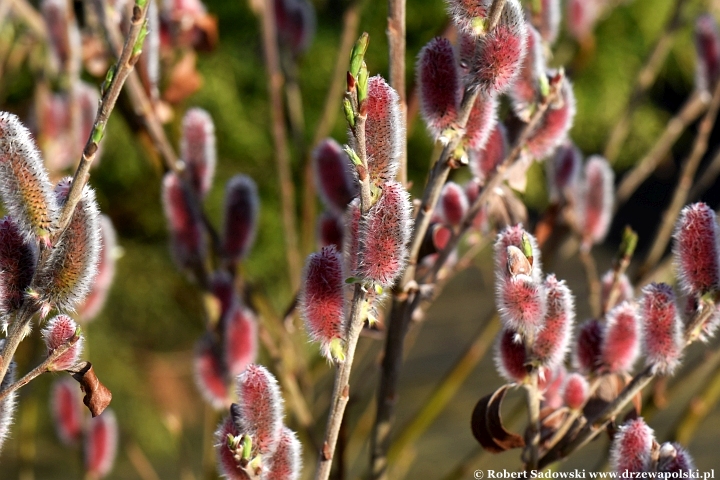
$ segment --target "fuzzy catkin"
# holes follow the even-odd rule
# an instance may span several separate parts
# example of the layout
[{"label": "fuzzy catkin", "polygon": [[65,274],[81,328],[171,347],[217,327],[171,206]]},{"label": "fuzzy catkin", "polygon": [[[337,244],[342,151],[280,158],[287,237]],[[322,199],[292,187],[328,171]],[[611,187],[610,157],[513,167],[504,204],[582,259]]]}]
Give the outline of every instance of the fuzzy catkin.
[{"label": "fuzzy catkin", "polygon": [[238,404],[240,416],[238,428],[244,433],[251,435],[259,453],[263,455],[273,455],[279,443],[283,425],[283,401],[277,381],[273,375],[263,366],[252,363],[237,379]]},{"label": "fuzzy catkin", "polygon": [[217,161],[215,129],[212,117],[205,110],[198,108],[192,108],[186,112],[182,122],[182,133],[180,145],[180,157],[184,161],[189,173],[190,181],[198,196],[202,198],[206,196],[212,185]]}]

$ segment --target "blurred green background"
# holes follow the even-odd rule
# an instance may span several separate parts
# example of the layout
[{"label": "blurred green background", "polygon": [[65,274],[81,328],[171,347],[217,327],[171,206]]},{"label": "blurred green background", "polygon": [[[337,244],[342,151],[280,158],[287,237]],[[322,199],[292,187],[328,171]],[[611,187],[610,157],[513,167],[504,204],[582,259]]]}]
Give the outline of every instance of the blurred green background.
[{"label": "blurred green background", "polygon": [[[170,259],[165,222],[160,202],[161,171],[150,159],[117,111],[110,120],[102,161],[91,177],[103,212],[113,219],[124,254],[118,261],[114,285],[103,313],[87,327],[87,357],[110,390],[122,435],[117,461],[110,478],[154,478],[141,467],[147,460],[160,479],[203,479],[209,460],[202,460],[209,431],[218,419],[204,405],[193,384],[192,351],[204,328],[202,300],[197,290],[175,268]],[[208,215],[219,228],[224,182],[236,173],[246,173],[257,181],[262,201],[257,240],[242,273],[255,290],[267,296],[275,312],[282,312],[293,299],[287,276],[267,86],[258,21],[245,1],[207,0],[207,10],[218,17],[220,40],[214,52],[199,54],[198,66],[203,79],[203,87],[180,106],[167,130],[176,146],[182,112],[193,105],[207,109],[215,120],[219,161],[215,185],[205,204]],[[583,49],[563,32],[552,65],[565,65],[574,84],[578,109],[571,136],[585,154],[602,152],[609,131],[625,107],[635,76],[662,29],[673,0],[637,0],[620,4],[597,24],[594,47]],[[476,268],[456,279],[430,313],[408,356],[398,406],[400,426],[408,420],[455,360],[493,306],[492,274],[487,270],[489,252],[484,251]],[[48,394],[53,378],[47,374],[21,390],[16,424],[1,454],[2,478],[82,478],[81,450],[59,446],[50,419]],[[647,100],[633,118],[631,134],[614,166],[618,174],[630,167],[653,143],[666,123],[693,88],[695,57],[692,45],[692,20],[697,13],[719,6],[695,0],[686,9],[685,22]],[[469,417],[474,402],[500,382],[488,357],[476,369],[448,409],[415,447],[415,455],[409,462],[409,478],[440,478],[477,448],[469,432]],[[300,63],[299,78],[306,122],[305,143],[311,142],[331,80],[347,1],[315,0],[318,32]],[[410,90],[414,75],[414,59],[423,45],[446,28],[445,4],[440,0],[409,0],[407,10],[407,76]],[[366,62],[372,74],[387,75],[386,2],[365,0],[359,27],[370,34],[371,43]],[[614,224],[613,232],[632,219],[647,226],[657,220],[673,181],[675,161],[683,156],[693,136],[692,128],[677,144],[674,155],[651,182],[659,197],[656,204],[641,204],[646,211],[640,219],[630,206]],[[418,118],[409,128],[409,171],[416,196],[421,190],[434,148]],[[365,337],[360,348],[368,352],[359,374],[361,399],[350,404],[350,419],[358,419],[375,384],[377,356],[382,342]],[[331,369],[314,355],[310,362],[322,380],[306,393],[317,417],[316,441],[323,427]],[[26,112],[32,93],[32,77],[2,77],[4,109]],[[546,266],[568,280],[578,299],[579,321],[588,314],[584,276],[575,264]],[[720,412],[715,406],[713,414],[689,448],[691,452],[720,442]],[[541,168],[534,168],[526,199],[534,215],[547,203]],[[32,336],[17,353],[22,372],[39,360],[41,351],[37,334]],[[517,469],[517,450],[497,457],[478,460],[476,469],[498,464]],[[291,143],[294,173],[300,202],[303,153]],[[368,456],[364,449],[356,461],[348,462],[356,479],[364,471]],[[337,115],[332,134],[342,144],[346,139],[344,119]],[[696,455],[700,470],[720,466],[716,456]],[[615,233],[611,235],[607,252],[598,252],[601,271],[608,267]],[[579,459],[587,469],[596,466],[597,448]],[[314,468],[314,451],[306,450],[306,478]],[[652,423],[661,433],[668,428]]]}]

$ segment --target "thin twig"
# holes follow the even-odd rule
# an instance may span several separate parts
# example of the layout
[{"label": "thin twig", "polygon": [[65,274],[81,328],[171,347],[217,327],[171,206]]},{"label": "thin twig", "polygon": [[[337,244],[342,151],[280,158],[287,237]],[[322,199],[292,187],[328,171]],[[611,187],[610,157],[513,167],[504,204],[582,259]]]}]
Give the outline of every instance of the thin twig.
[{"label": "thin twig", "polygon": [[714,185],[720,173],[720,149],[716,149],[713,159],[694,184],[689,194],[689,199],[693,201],[697,200],[703,193]]},{"label": "thin twig", "polygon": [[0,402],[10,394],[23,387],[43,373],[53,371],[50,367],[59,357],[63,355],[79,341],[80,335],[77,330],[73,335],[61,345],[50,353],[46,359],[20,379],[8,386],[0,392]]},{"label": "thin twig", "polygon": [[684,104],[679,112],[667,124],[664,131],[648,153],[624,176],[617,189],[616,194],[615,211],[626,202],[636,190],[652,173],[676,141],[689,125],[702,115],[708,107],[709,99],[707,95],[696,91]]},{"label": "thin twig", "polygon": [[[390,85],[398,92],[401,124],[407,126],[407,113],[405,67],[406,39],[406,24],[405,20],[406,12],[406,0],[388,0],[388,19],[387,32],[389,48],[389,75]],[[407,137],[403,135],[402,147],[397,178],[404,186],[407,182]]]},{"label": "thin twig", "polygon": [[629,100],[625,109],[620,118],[615,124],[610,134],[604,153],[605,158],[612,163],[618,155],[629,132],[632,116],[641,103],[643,98],[648,90],[653,84],[671,49],[675,35],[683,24],[681,16],[683,6],[687,0],[676,0],[674,8],[662,30],[660,35],[645,63],[638,72]]},{"label": "thin twig", "polygon": [[581,248],[579,256],[585,269],[587,282],[589,291],[589,295],[588,302],[593,316],[597,318],[601,312],[601,285],[598,274],[597,265],[592,255],[591,251],[586,251]]},{"label": "thin twig", "polygon": [[541,430],[540,419],[540,403],[542,395],[538,386],[538,369],[534,368],[530,375],[530,382],[525,384],[525,388],[527,397],[528,423],[526,434],[528,441],[526,451],[529,454],[527,460],[526,471],[532,471],[537,469],[539,457],[540,437]]},{"label": "thin twig", "polygon": [[297,290],[300,279],[301,267],[296,220],[295,192],[290,165],[290,154],[287,143],[287,137],[283,109],[282,91],[284,79],[281,69],[277,41],[276,29],[277,25],[272,0],[264,0],[260,12],[262,23],[263,46],[271,105],[272,129],[278,173],[279,186],[281,194],[282,216],[286,253],[291,290]]},{"label": "thin twig", "polygon": [[698,128],[698,132],[690,155],[683,163],[681,174],[670,204],[663,215],[663,220],[651,248],[643,265],[639,269],[636,276],[640,277],[660,260],[665,251],[673,230],[676,219],[686,201],[698,167],[708,147],[708,141],[713,130],[720,106],[720,81],[715,88],[710,105]]}]

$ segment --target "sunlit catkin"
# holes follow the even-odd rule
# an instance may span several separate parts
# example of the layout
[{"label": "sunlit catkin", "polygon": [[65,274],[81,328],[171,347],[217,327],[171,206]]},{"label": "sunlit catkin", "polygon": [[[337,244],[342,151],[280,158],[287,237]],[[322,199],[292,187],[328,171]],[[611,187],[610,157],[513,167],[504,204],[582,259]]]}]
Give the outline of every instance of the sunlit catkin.
[{"label": "sunlit catkin", "polygon": [[649,470],[651,462],[651,452],[654,439],[654,433],[641,417],[627,422],[619,428],[613,440],[610,451],[610,458],[611,470],[618,473],[634,473],[645,472]]},{"label": "sunlit catkin", "polygon": [[695,33],[694,37],[697,56],[696,67],[696,86],[700,91],[712,92],[720,76],[720,34],[716,20],[710,13],[698,16],[695,23]]},{"label": "sunlit catkin", "polygon": [[612,373],[625,373],[630,371],[640,352],[641,331],[639,321],[637,307],[633,302],[626,301],[611,310],[607,315],[607,320],[600,354],[603,367]]},{"label": "sunlit catkin", "polygon": [[[42,334],[49,356],[57,349],[61,347],[74,336],[78,327],[75,321],[67,315],[61,314],[48,321],[47,326],[43,329]],[[77,342],[64,353],[54,360],[47,368],[52,371],[60,371],[69,369],[75,365],[78,361],[82,350],[83,342],[83,338],[81,335]]]},{"label": "sunlit catkin", "polygon": [[[98,207],[93,189],[85,185],[82,191],[80,200],[76,207],[67,227],[53,247],[47,261],[41,268],[35,281],[37,288],[37,298],[42,308],[42,313],[46,315],[48,307],[54,307],[61,311],[74,311],[75,307],[85,299],[96,276],[101,245]],[[59,205],[65,204],[72,180],[67,178],[60,181],[54,190]]]},{"label": "sunlit catkin", "polygon": [[450,127],[456,121],[461,92],[460,83],[453,47],[448,39],[441,37],[436,37],[426,44],[419,53],[416,68],[419,93],[420,109],[425,124],[434,140],[438,138],[444,130]]},{"label": "sunlit catkin", "polygon": [[58,436],[62,443],[66,445],[74,445],[81,439],[83,432],[83,426],[84,416],[81,392],[79,385],[72,379],[68,377],[57,380],[53,385],[50,399],[50,403],[55,429]]},{"label": "sunlit catkin", "polygon": [[665,284],[651,283],[644,288],[640,302],[640,313],[643,331],[644,354],[646,359],[646,365],[650,366],[655,374],[672,374],[674,370],[679,364],[684,344],[684,340],[682,334],[683,324],[678,312],[674,293],[671,286]]},{"label": "sunlit catkin", "polygon": [[255,236],[259,213],[259,199],[256,185],[252,179],[245,175],[236,175],[229,180],[226,187],[224,213],[224,223],[222,235],[224,255],[233,262],[237,262],[244,258],[252,247]]},{"label": "sunlit catkin", "polygon": [[521,66],[520,71],[508,92],[512,105],[514,111],[517,116],[525,121],[529,121],[533,113],[542,94],[541,89],[541,81],[547,81],[545,60],[543,51],[542,38],[536,29],[528,24],[527,29],[528,33],[526,37],[526,53]]},{"label": "sunlit catkin", "polygon": [[337,215],[341,215],[345,210],[348,204],[358,193],[358,185],[350,160],[339,144],[331,137],[320,142],[313,151],[312,156],[313,168],[315,175],[315,179],[320,197],[327,208]]},{"label": "sunlit catkin", "polygon": [[172,256],[177,267],[182,270],[191,270],[201,264],[204,258],[207,247],[204,232],[204,227],[199,208],[190,201],[189,193],[185,189],[180,179],[176,174],[169,172],[164,177],[162,187],[162,200],[169,231]]},{"label": "sunlit catkin", "polygon": [[200,197],[204,197],[212,186],[216,165],[216,150],[215,129],[213,121],[208,112],[199,108],[194,108],[187,111],[182,121],[182,133],[180,145],[180,155],[188,171],[192,186]]},{"label": "sunlit catkin", "polygon": [[534,358],[541,365],[553,370],[564,361],[570,342],[575,316],[573,296],[564,281],[559,280],[552,274],[547,276],[544,285],[546,297],[546,311],[543,328],[538,334],[534,342],[532,352]]},{"label": "sunlit catkin", "polygon": [[57,203],[52,191],[52,187],[38,150],[33,141],[30,132],[15,115],[5,112],[0,112],[0,194],[7,212],[17,223],[20,230],[28,240],[39,241],[48,244],[53,223],[57,215]]},{"label": "sunlit catkin", "polygon": [[579,226],[583,241],[583,248],[588,249],[593,245],[603,241],[609,230],[614,202],[614,173],[611,166],[605,158],[598,155],[593,155],[588,160],[584,169],[584,174],[578,194],[577,203],[577,215]]},{"label": "sunlit catkin", "polygon": [[280,440],[283,424],[283,402],[279,387],[275,378],[263,365],[251,364],[237,379],[237,390],[240,421],[243,425],[238,425],[242,432],[251,436],[254,444],[261,455],[271,455],[276,449]]},{"label": "sunlit catkin", "polygon": [[697,203],[686,206],[681,212],[675,226],[673,249],[674,260],[680,285],[687,295],[701,295],[708,292],[715,291],[720,287],[720,255],[717,218],[713,210],[704,203]]},{"label": "sunlit catkin", "polygon": [[535,128],[530,133],[526,143],[526,149],[530,156],[538,160],[542,160],[548,156],[566,139],[568,132],[572,126],[576,111],[576,101],[572,86],[567,78],[563,78],[560,93],[560,97],[550,104]]},{"label": "sunlit catkin", "polygon": [[399,159],[402,153],[402,144],[405,133],[405,127],[401,120],[398,94],[381,76],[374,76],[368,80],[368,97],[364,105],[367,113],[365,129],[367,159],[370,178],[375,185],[380,186],[389,181],[393,180],[399,166]]},{"label": "sunlit catkin", "polygon": [[118,430],[117,421],[114,412],[108,408],[100,415],[94,418],[90,419],[89,424],[85,438],[85,446],[84,450],[86,471],[91,478],[102,478],[108,475],[112,469],[114,464],[118,445]]},{"label": "sunlit catkin", "polygon": [[299,480],[302,468],[302,447],[295,433],[287,427],[283,427],[277,448],[271,458],[267,470],[263,475],[263,480]]}]

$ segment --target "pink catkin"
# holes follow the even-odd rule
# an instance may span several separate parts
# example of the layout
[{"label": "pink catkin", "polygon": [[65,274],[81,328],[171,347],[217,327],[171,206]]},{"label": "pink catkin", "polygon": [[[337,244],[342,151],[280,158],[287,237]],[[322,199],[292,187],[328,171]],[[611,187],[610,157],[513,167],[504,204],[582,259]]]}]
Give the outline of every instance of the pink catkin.
[{"label": "pink catkin", "polygon": [[318,221],[317,234],[320,247],[334,245],[339,251],[343,251],[343,245],[344,227],[342,218],[334,213],[326,211],[319,216]]},{"label": "pink catkin", "polygon": [[518,333],[505,327],[500,334],[496,343],[495,358],[495,363],[499,374],[509,382],[521,383],[527,378],[528,372],[527,366],[526,347],[523,341],[517,342]]},{"label": "pink catkin", "polygon": [[551,44],[556,41],[559,31],[561,16],[561,9],[560,0],[540,0],[541,12],[536,26],[543,40]]},{"label": "pink catkin", "polygon": [[329,138],[319,143],[314,150],[312,156],[315,179],[321,199],[326,207],[339,216],[344,212],[348,204],[358,193],[358,187],[349,158],[335,140]]},{"label": "pink catkin", "polygon": [[196,384],[202,395],[215,409],[222,409],[230,404],[226,369],[220,349],[210,336],[205,336],[199,340],[196,346],[194,354],[194,371]]},{"label": "pink catkin", "polygon": [[58,207],[47,172],[44,167],[40,154],[31,137],[29,130],[22,124],[17,116],[6,112],[0,112],[0,194],[7,214],[13,218],[23,235],[28,241],[48,243],[50,229],[58,213]]},{"label": "pink catkin", "polygon": [[97,271],[97,275],[85,300],[78,309],[81,322],[87,322],[95,318],[102,309],[106,300],[112,284],[115,272],[115,253],[114,251],[117,247],[117,238],[115,230],[109,217],[100,214],[100,232],[102,248],[98,258]]},{"label": "pink catkin", "polygon": [[[623,273],[619,277],[615,303],[608,305],[608,310],[613,308],[614,306],[627,300],[632,300],[634,296],[633,287],[627,275]],[[609,269],[603,276],[601,280],[601,304],[604,305],[608,302],[610,291],[614,282],[614,271]]]},{"label": "pink catkin", "polygon": [[51,395],[51,407],[56,433],[64,445],[71,445],[77,443],[80,439],[83,433],[83,405],[79,387],[76,381],[67,378],[56,381],[53,385]]},{"label": "pink catkin", "polygon": [[263,480],[299,480],[302,468],[302,456],[301,445],[295,433],[287,427],[283,427],[279,442],[276,451],[271,457],[269,466],[267,470],[263,475]]},{"label": "pink catkin", "polygon": [[283,424],[283,403],[278,384],[276,379],[265,367],[252,363],[238,378],[237,384],[238,402],[241,419],[246,433],[253,437],[253,444],[257,446],[258,452],[263,455],[271,455],[276,449],[281,435]]},{"label": "pink catkin", "polygon": [[246,256],[254,241],[259,212],[259,199],[256,185],[252,179],[245,175],[236,175],[229,180],[226,186],[224,212],[223,243],[224,254],[233,262],[239,261]]},{"label": "pink catkin", "polygon": [[710,13],[699,16],[696,21],[694,38],[697,55],[696,70],[696,85],[699,90],[706,91],[711,91],[720,77],[720,36],[717,23],[714,17]]},{"label": "pink catkin", "polygon": [[685,292],[690,295],[700,295],[720,288],[720,260],[718,244],[718,228],[716,216],[712,209],[704,203],[697,203],[684,207],[676,223],[674,235],[673,253],[680,284]]},{"label": "pink catkin", "polygon": [[113,411],[108,408],[101,415],[90,420],[87,433],[85,439],[85,466],[86,472],[99,478],[104,477],[109,474],[113,466],[117,452],[118,434],[118,430],[116,418]]},{"label": "pink catkin", "polygon": [[470,113],[465,130],[465,144],[470,151],[480,151],[485,147],[492,132],[497,122],[497,112],[498,104],[496,96],[491,94],[487,95],[480,92]]},{"label": "pink catkin", "polygon": [[543,395],[542,408],[558,409],[562,407],[564,402],[562,396],[562,392],[567,375],[567,371],[564,365],[560,364],[553,370],[543,367],[539,369],[538,387]]},{"label": "pink catkin", "polygon": [[522,334],[531,333],[535,334],[542,330],[546,311],[545,294],[543,286],[524,273],[516,276],[499,279],[496,288],[496,300],[499,316],[505,326],[513,329]]},{"label": "pink catkin", "polygon": [[587,400],[589,391],[589,385],[585,377],[578,373],[571,373],[566,380],[563,395],[564,403],[570,408],[574,410],[580,410],[584,405]]},{"label": "pink catkin", "polygon": [[472,173],[482,184],[490,176],[502,162],[506,156],[509,150],[506,127],[501,123],[497,122],[491,132],[483,148],[479,150],[471,150],[469,153],[469,165]]},{"label": "pink catkin", "polygon": [[651,459],[651,452],[654,439],[654,433],[641,417],[637,419],[629,421],[620,427],[613,440],[610,452],[610,458],[611,470],[618,473],[623,473],[627,471],[632,473],[649,471]]},{"label": "pink catkin", "polygon": [[542,39],[536,29],[528,24],[528,33],[526,37],[526,53],[519,73],[511,87],[508,93],[511,100],[513,109],[516,115],[525,121],[529,121],[534,110],[541,95],[540,86],[540,78],[546,75],[545,71],[546,69],[543,51]]},{"label": "pink catkin", "polygon": [[526,40],[527,30],[521,5],[517,0],[508,0],[504,7],[498,24],[495,29],[479,39],[469,75],[468,82],[487,94],[498,94],[506,92],[511,86],[520,71],[523,59],[526,53]]},{"label": "pink catkin", "polygon": [[399,97],[395,90],[380,76],[374,76],[368,80],[368,97],[364,105],[367,112],[367,117],[365,126],[366,148],[369,173],[371,181],[378,186],[394,179],[399,165],[399,159],[402,152],[402,140],[405,134],[405,127],[402,123],[399,110]]},{"label": "pink catkin", "polygon": [[41,5],[40,10],[48,32],[50,48],[52,60],[56,69],[64,71],[69,67],[68,63],[75,60],[72,56],[72,51],[80,48],[80,34],[74,21],[71,21],[73,14],[68,10],[67,3],[62,0],[44,0]]},{"label": "pink catkin", "polygon": [[601,365],[601,357],[602,349],[605,333],[605,325],[597,320],[592,319],[583,323],[580,327],[577,342],[575,356],[575,361],[580,372],[587,374],[597,372]]},{"label": "pink catkin", "polygon": [[239,465],[235,458],[235,454],[228,446],[228,435],[235,437],[242,435],[230,416],[227,416],[220,424],[215,433],[215,448],[218,467],[219,472],[223,478],[230,480],[251,480],[248,475]]},{"label": "pink catkin", "polygon": [[408,252],[407,245],[410,239],[411,229],[411,206],[408,193],[400,183],[392,181],[384,184],[382,194],[376,204],[371,207],[366,217],[361,219],[359,235],[359,255],[357,271],[358,276],[378,283],[383,286],[391,286],[402,272],[406,264]]},{"label": "pink catkin", "polygon": [[608,313],[606,327],[601,348],[601,358],[603,366],[611,373],[620,373],[630,371],[640,352],[640,338],[641,332],[636,304],[626,301],[614,308]]},{"label": "pink catkin", "polygon": [[660,447],[657,468],[657,472],[672,473],[689,473],[696,470],[695,464],[692,458],[686,450],[682,446],[677,443],[664,442]]},{"label": "pink catkin", "polygon": [[182,133],[180,145],[180,155],[188,170],[191,183],[198,196],[202,198],[208,193],[212,185],[217,161],[215,131],[214,123],[208,112],[199,108],[192,108],[186,112],[182,122]]},{"label": "pink catkin", "polygon": [[447,0],[449,13],[456,25],[468,34],[474,33],[473,28],[473,20],[477,18],[483,19],[487,16],[491,3],[489,0]]},{"label": "pink catkin", "polygon": [[307,0],[274,0],[276,20],[278,24],[277,31],[278,37],[280,44],[291,51],[296,56],[302,54],[310,45],[314,36],[316,27],[316,21],[315,12],[312,3]]},{"label": "pink catkin", "polygon": [[569,196],[573,195],[579,179],[582,162],[582,155],[579,149],[569,140],[559,146],[554,155],[546,160],[547,179],[549,195],[551,202],[558,203],[562,200],[570,200]]},{"label": "pink catkin", "polygon": [[583,40],[590,36],[600,14],[602,2],[599,0],[569,0],[567,3],[567,24],[568,30],[573,37],[579,40]]},{"label": "pink catkin", "polygon": [[22,235],[14,221],[9,217],[4,217],[0,222],[0,293],[0,313],[7,314],[18,309],[23,303],[25,289],[30,285],[35,268],[36,260],[36,253],[34,248]]},{"label": "pink catkin", "polygon": [[301,315],[311,338],[320,343],[322,353],[326,358],[331,359],[330,343],[334,341],[339,341],[344,338],[346,326],[345,317],[344,279],[341,255],[333,245],[324,248],[318,253],[311,254],[308,258],[303,275],[303,287],[299,299]]},{"label": "pink catkin", "polygon": [[[43,339],[48,350],[48,355],[58,348],[65,344],[74,334],[78,327],[74,320],[66,315],[58,315],[50,320],[45,328],[42,332]],[[78,362],[82,349],[83,339],[81,335],[78,340],[68,351],[57,358],[52,363],[48,368],[53,371],[59,371],[66,370],[74,366]]]},{"label": "pink catkin", "polygon": [[545,281],[544,287],[546,295],[546,312],[543,329],[539,332],[533,345],[533,356],[542,365],[552,370],[563,363],[568,350],[575,316],[573,301],[573,296],[564,281],[558,281],[555,275],[548,275]]},{"label": "pink catkin", "polygon": [[513,226],[508,226],[498,234],[494,247],[495,269],[497,279],[508,277],[507,266],[508,261],[507,252],[507,247],[512,246],[522,249],[522,239],[524,234],[527,237],[530,243],[533,254],[532,279],[538,282],[542,282],[542,271],[540,253],[536,238],[526,231],[521,224]]},{"label": "pink catkin", "polygon": [[653,283],[643,288],[643,295],[640,301],[640,314],[642,318],[644,350],[647,365],[651,367],[654,374],[671,374],[679,364],[684,344],[682,333],[682,321],[677,310],[675,295],[671,287],[666,284]]},{"label": "pink catkin", "polygon": [[222,318],[224,326],[224,348],[225,364],[230,375],[237,375],[243,372],[247,366],[256,360],[257,352],[257,321],[252,311],[238,303]]},{"label": "pink catkin", "polygon": [[541,160],[552,154],[556,147],[558,146],[566,139],[573,122],[576,111],[576,102],[572,86],[567,78],[563,78],[560,99],[549,107],[538,124],[530,134],[526,144],[527,151],[533,158]]},{"label": "pink catkin", "polygon": [[453,125],[457,118],[458,108],[460,101],[461,88],[453,48],[448,39],[440,37],[436,37],[423,47],[418,56],[416,67],[421,113],[427,127],[433,139],[437,139],[443,131]]},{"label": "pink catkin", "polygon": [[467,198],[464,191],[461,186],[453,182],[447,182],[443,187],[440,198],[439,206],[439,213],[442,220],[445,225],[456,227],[460,225],[469,207]]},{"label": "pink catkin", "polygon": [[162,187],[162,199],[171,239],[171,248],[173,259],[178,267],[183,270],[189,269],[201,263],[207,249],[204,233],[204,229],[198,208],[190,202],[188,193],[184,191],[184,188],[179,178],[172,172],[165,175]]},{"label": "pink catkin", "polygon": [[589,157],[584,169],[584,174],[577,204],[578,208],[577,218],[582,234],[584,248],[588,248],[592,245],[602,242],[607,234],[612,217],[612,211],[614,203],[614,172],[606,159],[597,155]]}]

